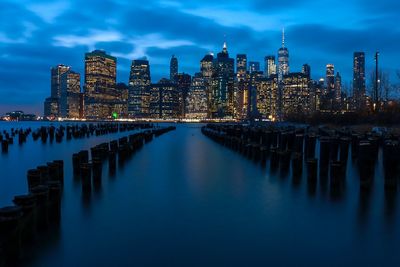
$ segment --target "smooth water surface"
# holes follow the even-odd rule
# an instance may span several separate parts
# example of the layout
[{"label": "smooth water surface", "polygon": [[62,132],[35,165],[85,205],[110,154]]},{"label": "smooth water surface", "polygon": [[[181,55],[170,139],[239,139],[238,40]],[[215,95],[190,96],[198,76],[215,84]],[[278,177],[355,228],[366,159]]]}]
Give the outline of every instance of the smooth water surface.
[{"label": "smooth water surface", "polygon": [[47,242],[38,243],[34,252],[24,263],[28,266],[357,266],[400,266],[400,219],[399,196],[384,194],[382,169],[377,167],[373,190],[369,195],[360,194],[358,177],[349,162],[345,191],[340,197],[330,195],[329,185],[319,182],[315,191],[309,188],[305,176],[299,181],[294,181],[290,174],[271,173],[267,164],[265,168],[216,143],[202,135],[198,124],[178,124],[176,130],[153,140],[118,169],[115,177],[108,177],[108,166],[104,165],[102,189],[92,193],[90,200],[82,198],[80,182],[74,182],[71,172],[71,155],[83,148],[87,149],[98,143],[115,139],[116,135],[52,144],[33,143],[31,139],[21,147],[14,143],[8,155],[1,155],[0,201],[3,205],[8,203],[15,194],[26,191],[26,170],[54,159],[64,159],[66,172],[62,208],[62,220],[59,230],[45,238]]}]

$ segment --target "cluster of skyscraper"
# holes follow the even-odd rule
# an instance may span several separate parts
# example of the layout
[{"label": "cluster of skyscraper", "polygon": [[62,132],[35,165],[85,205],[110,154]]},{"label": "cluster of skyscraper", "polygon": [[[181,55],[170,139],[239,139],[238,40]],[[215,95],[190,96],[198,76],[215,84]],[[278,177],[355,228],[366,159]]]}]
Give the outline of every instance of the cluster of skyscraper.
[{"label": "cluster of skyscraper", "polygon": [[278,51],[278,63],[273,55],[265,57],[265,70],[260,72],[260,62],[248,62],[246,54],[237,54],[236,59],[236,72],[234,59],[230,57],[225,42],[222,51],[215,56],[207,53],[200,62],[200,72],[193,75],[179,73],[178,60],[174,55],[171,59],[169,79],[163,78],[157,83],[152,83],[149,60],[143,59],[132,61],[128,85],[116,83],[116,58],[108,55],[103,51],[96,50],[85,55],[85,76],[82,94],[80,87],[80,75],[72,71],[70,67],[59,65],[51,69],[51,97],[45,100],[45,116],[72,118],[105,119],[114,117],[154,119],[253,119],[282,120],[294,114],[310,114],[316,111],[336,112],[346,110],[362,109],[366,106],[365,57],[363,52],[354,52],[353,95],[348,98],[342,91],[341,77],[339,73],[335,74],[334,65],[328,64],[326,68],[326,78],[315,82],[311,78],[311,69],[308,64],[304,64],[301,72],[289,72],[289,51],[285,45],[285,37],[283,32],[282,46]]}]

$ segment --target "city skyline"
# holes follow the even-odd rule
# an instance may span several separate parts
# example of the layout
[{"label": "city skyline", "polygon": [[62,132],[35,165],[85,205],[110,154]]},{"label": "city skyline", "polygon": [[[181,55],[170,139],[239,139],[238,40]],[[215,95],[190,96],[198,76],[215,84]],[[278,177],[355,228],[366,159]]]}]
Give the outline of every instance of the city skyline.
[{"label": "city skyline", "polygon": [[[58,64],[68,65],[82,76],[84,72],[84,61],[82,55],[95,49],[103,49],[118,58],[117,82],[128,83],[131,61],[147,55],[151,65],[152,83],[164,77],[169,77],[170,56],[174,54],[179,59],[179,72],[185,72],[192,75],[199,71],[199,60],[208,52],[218,53],[224,39],[228,42],[230,55],[235,58],[237,54],[246,53],[248,62],[261,62],[260,70],[264,70],[264,57],[270,55],[278,56],[277,52],[281,45],[281,29],[285,28],[286,36],[285,45],[290,51],[290,72],[300,72],[303,64],[308,63],[311,67],[312,78],[325,77],[326,65],[331,63],[335,65],[335,71],[340,72],[344,84],[348,84],[352,80],[353,51],[365,51],[367,83],[373,67],[375,49],[381,52],[381,66],[391,72],[399,68],[397,61],[399,51],[396,46],[399,40],[396,19],[396,11],[400,4],[394,1],[382,1],[378,4],[354,1],[344,8],[334,5],[327,14],[341,14],[327,23],[322,16],[318,14],[318,7],[322,4],[299,3],[287,0],[284,4],[250,1],[240,4],[223,2],[217,5],[212,5],[205,0],[200,4],[188,0],[184,3],[160,1],[150,1],[145,8],[135,3],[131,4],[110,1],[107,6],[91,7],[85,2],[80,9],[75,9],[77,2],[37,2],[33,5],[28,4],[23,8],[23,1],[18,4],[11,2],[4,2],[2,12],[18,15],[23,19],[12,25],[5,22],[0,29],[0,37],[2,49],[0,57],[2,77],[0,84],[0,113],[16,109],[23,109],[28,112],[41,113],[43,100],[50,90],[49,69]],[[97,23],[96,16],[90,16],[90,12],[106,12],[110,12],[106,23]],[[128,16],[129,12],[136,15],[136,21],[130,21]],[[307,16],[306,20],[299,18],[299,14],[307,15],[311,13],[316,16]],[[185,28],[180,30],[180,21],[185,21]],[[133,29],[127,29],[129,22]],[[392,81],[397,82],[393,74]],[[303,11],[294,13],[295,9]],[[236,20],[231,19],[233,13]],[[82,29],[82,22],[86,27]]]}]

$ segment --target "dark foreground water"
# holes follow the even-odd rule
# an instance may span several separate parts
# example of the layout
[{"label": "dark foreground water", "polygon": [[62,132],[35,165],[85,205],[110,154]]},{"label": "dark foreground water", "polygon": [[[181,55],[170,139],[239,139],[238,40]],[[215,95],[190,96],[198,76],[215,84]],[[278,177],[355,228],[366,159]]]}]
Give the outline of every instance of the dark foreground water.
[{"label": "dark foreground water", "polygon": [[[300,182],[294,182],[290,175],[271,174],[268,168],[263,168],[205,137],[200,133],[200,125],[177,125],[177,130],[162,136],[147,145],[122,167],[118,168],[116,178],[109,177],[104,165],[102,191],[93,192],[90,201],[83,201],[81,193],[81,186],[72,179],[70,158],[73,153],[101,142],[115,139],[116,135],[44,145],[39,142],[33,143],[30,136],[28,143],[19,148],[17,143],[11,147],[9,154],[0,156],[0,205],[9,204],[13,195],[26,192],[26,170],[54,159],[64,159],[66,172],[62,208],[62,219],[60,227],[42,238],[26,261],[26,266],[359,266],[400,266],[400,196],[385,194],[381,169],[377,167],[373,190],[369,195],[360,194],[359,181],[350,163],[348,168],[345,191],[341,197],[331,197],[329,186],[319,183],[315,191],[309,189],[304,175]],[[0,124],[0,128],[9,127],[9,124]]]}]

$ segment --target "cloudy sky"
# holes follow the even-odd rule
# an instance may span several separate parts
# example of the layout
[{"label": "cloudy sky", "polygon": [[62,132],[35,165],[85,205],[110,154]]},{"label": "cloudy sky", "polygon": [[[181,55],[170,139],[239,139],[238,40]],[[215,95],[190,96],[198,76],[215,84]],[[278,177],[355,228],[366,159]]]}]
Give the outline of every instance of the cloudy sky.
[{"label": "cloudy sky", "polygon": [[192,73],[199,71],[199,61],[207,52],[220,52],[223,41],[227,39],[229,54],[247,53],[249,60],[261,61],[265,55],[276,54],[281,42],[281,29],[286,28],[286,46],[290,49],[290,71],[300,71],[303,63],[311,64],[313,78],[323,77],[326,63],[333,63],[347,83],[352,79],[352,53],[359,50],[367,53],[367,71],[372,71],[374,50],[380,50],[382,67],[391,72],[391,81],[396,82],[394,70],[400,69],[400,31],[399,20],[400,0],[353,0],[339,1],[283,0],[278,1],[262,0],[237,1],[193,0],[180,1],[168,0],[155,1],[123,0],[50,0],[0,0],[0,114],[10,110],[20,109],[41,114],[44,98],[50,94],[50,67],[60,63],[70,65],[74,70],[84,74],[84,53],[94,49],[103,49],[118,57],[118,81],[127,82],[131,60],[145,56],[150,60],[153,83],[168,75],[170,58],[173,53],[179,58],[180,72]]}]

